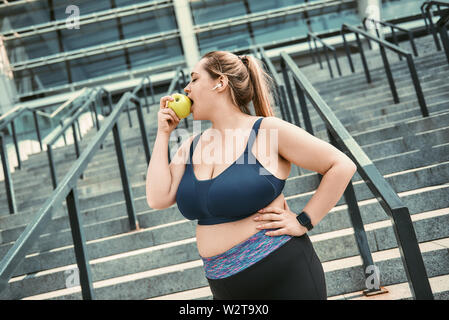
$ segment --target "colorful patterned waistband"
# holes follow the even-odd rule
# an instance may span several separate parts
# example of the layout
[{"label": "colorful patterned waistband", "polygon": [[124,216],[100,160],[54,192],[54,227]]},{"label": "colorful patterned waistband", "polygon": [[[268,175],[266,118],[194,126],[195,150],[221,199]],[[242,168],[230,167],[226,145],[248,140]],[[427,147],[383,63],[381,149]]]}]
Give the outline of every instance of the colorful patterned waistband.
[{"label": "colorful patterned waistband", "polygon": [[212,257],[202,258],[206,277],[210,279],[219,279],[228,277],[243,270],[260,260],[292,238],[290,235],[270,236],[264,234],[271,229],[266,229],[260,231],[241,243],[235,246],[223,253]]}]

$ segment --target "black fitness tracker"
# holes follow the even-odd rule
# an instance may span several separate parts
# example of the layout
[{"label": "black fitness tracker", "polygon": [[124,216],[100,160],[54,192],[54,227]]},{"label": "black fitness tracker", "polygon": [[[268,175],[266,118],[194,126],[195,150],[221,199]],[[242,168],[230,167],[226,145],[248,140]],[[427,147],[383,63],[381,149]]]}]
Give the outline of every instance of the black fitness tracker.
[{"label": "black fitness tracker", "polygon": [[304,211],[301,212],[301,213],[296,216],[298,217],[296,217],[298,221],[301,225],[306,227],[308,230],[309,231],[313,229],[313,224],[312,226],[311,220],[307,213]]}]

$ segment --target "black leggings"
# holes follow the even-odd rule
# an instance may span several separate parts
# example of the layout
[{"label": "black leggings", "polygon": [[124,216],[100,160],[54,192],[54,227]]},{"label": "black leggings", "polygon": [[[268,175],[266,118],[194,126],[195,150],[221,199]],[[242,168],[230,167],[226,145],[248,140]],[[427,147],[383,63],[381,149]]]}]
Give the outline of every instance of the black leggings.
[{"label": "black leggings", "polygon": [[293,237],[280,247],[247,268],[237,273],[225,278],[219,279],[207,279],[213,295],[213,300],[230,300],[235,299],[239,300],[266,299],[277,300],[275,299],[290,300],[304,299],[311,300],[326,300],[327,294],[324,271],[320,261],[307,234],[299,237]]}]

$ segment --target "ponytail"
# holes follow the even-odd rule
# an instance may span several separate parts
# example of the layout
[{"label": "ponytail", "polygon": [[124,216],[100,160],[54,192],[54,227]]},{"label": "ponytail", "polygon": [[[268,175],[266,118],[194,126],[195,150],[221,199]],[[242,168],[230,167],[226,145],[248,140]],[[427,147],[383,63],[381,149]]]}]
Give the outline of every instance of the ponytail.
[{"label": "ponytail", "polygon": [[271,104],[271,89],[272,80],[270,76],[263,70],[261,61],[255,57],[249,56],[238,56],[226,51],[212,51],[203,56],[206,60],[204,68],[214,80],[221,76],[227,76],[232,101],[243,112],[247,114],[251,114],[248,105],[252,100],[256,116],[266,117],[271,116],[275,116]]},{"label": "ponytail", "polygon": [[245,56],[248,60],[248,70],[250,77],[253,89],[253,95],[252,99],[255,111],[257,116],[262,116],[266,117],[275,115],[271,106],[270,93],[270,84],[272,81],[270,76],[263,70],[261,61],[251,56]]}]

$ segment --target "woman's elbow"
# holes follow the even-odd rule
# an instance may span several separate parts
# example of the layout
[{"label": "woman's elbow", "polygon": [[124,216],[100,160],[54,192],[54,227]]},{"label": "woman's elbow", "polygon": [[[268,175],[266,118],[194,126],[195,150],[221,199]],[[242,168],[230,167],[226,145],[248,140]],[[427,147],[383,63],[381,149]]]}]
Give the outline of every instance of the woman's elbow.
[{"label": "woman's elbow", "polygon": [[147,196],[147,203],[150,208],[158,210],[163,209],[165,209],[171,206],[172,204],[172,203],[165,201],[158,200],[152,199]]}]

